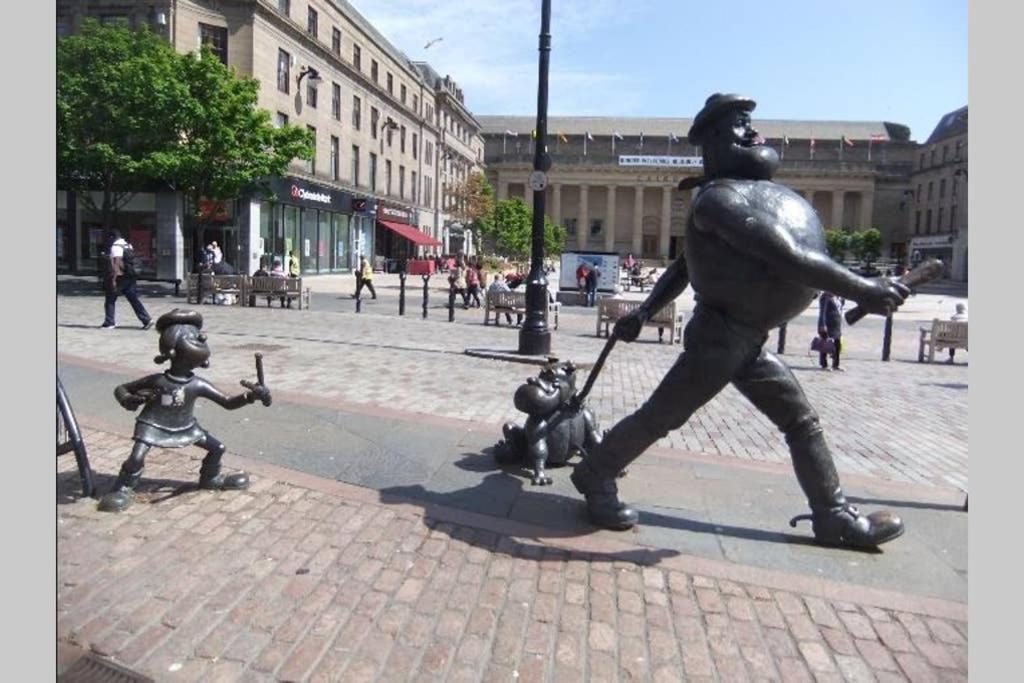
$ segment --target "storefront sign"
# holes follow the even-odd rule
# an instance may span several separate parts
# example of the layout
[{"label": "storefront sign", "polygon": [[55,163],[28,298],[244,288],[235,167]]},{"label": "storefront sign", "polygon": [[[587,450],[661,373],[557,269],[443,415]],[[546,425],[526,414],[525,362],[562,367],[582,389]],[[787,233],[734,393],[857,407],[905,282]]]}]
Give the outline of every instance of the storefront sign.
[{"label": "storefront sign", "polygon": [[911,249],[923,249],[950,248],[954,240],[953,235],[935,235],[931,236],[916,237],[911,240]]},{"label": "storefront sign", "polygon": [[353,198],[351,194],[343,191],[294,178],[274,178],[269,181],[269,185],[278,202],[309,208],[319,208],[349,214],[353,213],[352,202]]},{"label": "storefront sign", "polygon": [[305,189],[293,184],[290,190],[290,196],[294,199],[301,199],[330,205],[332,201],[331,194],[324,192],[317,192]]},{"label": "storefront sign", "polygon": [[618,165],[623,166],[654,166],[667,167],[700,168],[702,165],[702,157],[657,156],[643,155],[620,155],[618,159]]},{"label": "storefront sign", "polygon": [[380,219],[410,225],[415,223],[414,212],[404,208],[382,202],[378,202],[377,217]]}]

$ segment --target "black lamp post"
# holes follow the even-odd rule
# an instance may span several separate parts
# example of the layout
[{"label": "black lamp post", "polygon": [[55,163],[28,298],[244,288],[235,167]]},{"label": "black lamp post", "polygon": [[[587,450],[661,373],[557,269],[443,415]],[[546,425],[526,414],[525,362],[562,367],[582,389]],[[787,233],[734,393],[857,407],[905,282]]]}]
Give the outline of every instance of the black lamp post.
[{"label": "black lamp post", "polygon": [[547,282],[543,267],[544,246],[545,191],[547,183],[547,172],[551,166],[551,159],[547,153],[546,140],[549,56],[550,52],[550,21],[551,11],[550,0],[542,0],[542,22],[539,38],[539,65],[537,123],[537,142],[534,157],[534,172],[530,175],[529,183],[533,190],[533,216],[531,250],[531,265],[525,288],[526,314],[519,336],[519,353],[525,355],[547,355],[550,351],[550,331],[547,325],[546,316],[548,303]]}]

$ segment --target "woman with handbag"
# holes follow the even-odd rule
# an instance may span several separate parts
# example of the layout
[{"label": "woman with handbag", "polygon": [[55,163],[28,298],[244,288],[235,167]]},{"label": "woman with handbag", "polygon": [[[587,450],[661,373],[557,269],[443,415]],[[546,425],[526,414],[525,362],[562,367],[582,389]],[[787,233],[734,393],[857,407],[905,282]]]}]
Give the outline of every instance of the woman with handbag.
[{"label": "woman with handbag", "polygon": [[837,297],[832,293],[824,290],[819,298],[818,333],[821,340],[819,350],[819,360],[821,369],[828,371],[828,355],[832,356],[831,371],[845,371],[840,366],[840,362],[842,327],[842,314]]}]

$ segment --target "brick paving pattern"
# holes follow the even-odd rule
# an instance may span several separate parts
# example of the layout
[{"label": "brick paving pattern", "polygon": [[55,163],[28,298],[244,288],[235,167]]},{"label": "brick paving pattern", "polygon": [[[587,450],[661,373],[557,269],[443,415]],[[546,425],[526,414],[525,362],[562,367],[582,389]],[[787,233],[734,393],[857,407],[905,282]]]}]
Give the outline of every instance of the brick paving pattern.
[{"label": "brick paving pattern", "polygon": [[[806,592],[675,569],[671,561],[639,563],[599,549],[586,551],[423,516],[421,508],[380,504],[361,497],[325,491],[255,472],[249,491],[217,493],[176,488],[197,478],[200,452],[193,449],[151,451],[139,502],[121,515],[98,513],[94,501],[74,499],[76,473],[71,458],[58,460],[58,641],[90,649],[161,681],[614,681],[618,680],[955,681],[967,679],[967,608],[943,612],[829,598],[828,591]],[[127,437],[86,428],[85,435],[96,471],[115,472],[130,443]]]}]

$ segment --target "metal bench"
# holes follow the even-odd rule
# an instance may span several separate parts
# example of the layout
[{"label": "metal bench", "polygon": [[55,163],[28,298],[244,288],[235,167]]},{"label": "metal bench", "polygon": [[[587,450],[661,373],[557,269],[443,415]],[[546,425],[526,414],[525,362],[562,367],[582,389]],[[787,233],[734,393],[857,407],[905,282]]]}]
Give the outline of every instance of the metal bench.
[{"label": "metal bench", "polygon": [[925,350],[927,346],[928,362],[934,362],[936,351],[942,349],[961,349],[968,350],[968,321],[955,321],[934,319],[930,328],[920,328],[918,362],[923,362],[925,358]]},{"label": "metal bench", "polygon": [[[643,303],[639,301],[610,298],[603,298],[598,300],[596,335],[608,337],[610,326],[620,319],[638,308]],[[673,301],[665,306],[646,321],[644,327],[656,327],[659,332],[659,342],[663,340],[663,332],[667,328],[671,331],[669,343],[682,342],[683,314],[676,312],[677,303]]]},{"label": "metal bench", "polygon": [[245,295],[247,275],[218,275],[210,273],[198,274],[194,273],[187,276],[186,302],[200,304],[208,302],[216,303],[219,297],[231,297],[233,304],[241,305]]}]

